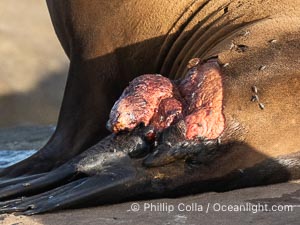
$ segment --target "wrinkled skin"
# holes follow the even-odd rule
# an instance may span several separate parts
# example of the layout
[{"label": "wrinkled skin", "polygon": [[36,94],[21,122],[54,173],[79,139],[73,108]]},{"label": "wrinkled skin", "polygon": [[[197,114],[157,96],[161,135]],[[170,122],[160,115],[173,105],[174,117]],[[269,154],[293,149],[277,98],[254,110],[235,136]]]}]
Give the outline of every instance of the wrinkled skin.
[{"label": "wrinkled skin", "polygon": [[[140,1],[132,0],[117,1],[81,0],[73,1],[47,0],[49,10],[58,37],[71,62],[67,84],[56,131],[47,144],[35,155],[2,171],[0,187],[1,207],[0,212],[11,212],[20,211],[25,214],[31,214],[72,207],[116,202],[137,198],[176,196],[204,191],[218,190],[222,191],[231,189],[286,181],[300,177],[299,132],[300,117],[299,110],[300,95],[299,52],[299,7],[292,1],[262,1],[168,1],[164,4],[157,0]],[[104,138],[108,133],[105,128],[111,108],[123,90],[134,77],[144,74],[160,73],[174,80],[182,79],[186,74],[189,60],[196,57],[206,60],[218,55],[218,63],[222,72],[224,131],[219,135],[199,141],[188,139],[183,134],[187,127],[179,123],[165,129],[157,138],[157,143],[149,143],[147,136],[151,128],[138,126],[131,131]],[[256,94],[260,98],[251,101]]]}]

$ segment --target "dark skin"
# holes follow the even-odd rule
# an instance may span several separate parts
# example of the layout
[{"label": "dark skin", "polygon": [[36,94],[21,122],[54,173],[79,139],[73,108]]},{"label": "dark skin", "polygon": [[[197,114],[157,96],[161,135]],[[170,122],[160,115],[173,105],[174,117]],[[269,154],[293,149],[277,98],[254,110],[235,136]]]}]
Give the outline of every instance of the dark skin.
[{"label": "dark skin", "polygon": [[[292,172],[274,160],[264,160],[253,167],[241,170],[236,163],[229,165],[228,160],[235,160],[236,152],[232,150],[232,146],[241,146],[244,150],[243,155],[263,157],[250,147],[242,143],[223,142],[222,146],[212,140],[199,143],[195,142],[186,145],[181,128],[177,126],[172,126],[166,129],[158,140],[158,145],[154,150],[153,154],[148,155],[144,160],[143,157],[152,147],[145,137],[149,131],[148,127],[139,126],[135,130],[114,136],[112,134],[81,154],[49,173],[9,180],[3,183],[0,193],[0,213],[20,212],[26,215],[30,215],[54,210],[119,202],[124,200],[140,198],[172,197],[212,190],[223,191],[244,187],[280,182],[299,176],[299,171]],[[277,160],[300,160],[299,153],[283,157]],[[179,152],[176,146],[181,144],[183,146]],[[165,147],[166,140],[171,146]],[[222,171],[218,171],[217,167],[222,167]],[[220,172],[224,175],[220,177]]]},{"label": "dark skin", "polygon": [[[298,8],[289,2],[281,5],[266,2],[255,4],[243,1],[209,1],[205,3],[198,1],[173,1],[163,4],[157,0],[148,0],[143,2],[132,0],[118,1],[80,0],[73,1],[47,0],[49,10],[58,37],[70,61],[70,67],[67,84],[56,131],[47,144],[35,155],[2,171],[2,178],[0,194],[2,199],[0,212],[22,211],[25,215],[78,206],[118,202],[134,198],[147,198],[175,196],[213,190],[222,191],[238,188],[286,181],[300,177],[298,168],[299,156],[299,90],[300,78],[298,68],[300,48],[297,21],[290,20],[287,33],[279,23],[284,17],[273,18],[272,16],[286,14],[300,17],[299,13],[292,10]],[[147,73],[161,73],[172,78],[182,78],[186,73],[189,59],[197,57],[205,60],[217,55],[220,66],[229,63],[222,70],[223,75],[225,128],[219,140],[203,140],[199,143],[186,145],[182,130],[174,125],[158,136],[158,146],[145,140],[145,127],[138,127],[132,131],[103,139],[108,133],[105,126],[111,106],[120,95],[123,89],[134,77]],[[258,95],[267,104],[263,112],[256,103],[250,102],[253,84],[259,88]],[[266,45],[273,36],[280,40],[275,46]],[[248,39],[239,33],[246,30],[254,36]],[[266,10],[256,16],[254,5]],[[268,65],[263,72],[257,69],[263,63]],[[262,32],[260,28],[273,27],[267,32]],[[18,198],[25,195],[25,199]]]}]

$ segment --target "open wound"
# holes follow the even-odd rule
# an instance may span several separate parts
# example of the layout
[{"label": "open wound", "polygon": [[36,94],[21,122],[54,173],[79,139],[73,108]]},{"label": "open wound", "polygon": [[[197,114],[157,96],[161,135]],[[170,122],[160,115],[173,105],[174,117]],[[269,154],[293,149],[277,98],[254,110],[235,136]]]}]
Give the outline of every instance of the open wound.
[{"label": "open wound", "polygon": [[[198,58],[196,65],[190,66],[186,76],[181,80],[172,81],[167,78],[160,75],[148,74],[137,77],[132,81],[112,108],[107,126],[109,130],[115,133],[125,130],[130,131],[142,123],[146,126],[152,126],[155,133],[161,132],[168,127],[179,122],[185,124],[184,135],[187,140],[206,139],[214,139],[219,137],[224,130],[225,120],[222,110],[223,96],[223,91],[221,69],[216,59],[211,59],[204,63],[200,63]],[[190,61],[197,61],[195,59]]]}]

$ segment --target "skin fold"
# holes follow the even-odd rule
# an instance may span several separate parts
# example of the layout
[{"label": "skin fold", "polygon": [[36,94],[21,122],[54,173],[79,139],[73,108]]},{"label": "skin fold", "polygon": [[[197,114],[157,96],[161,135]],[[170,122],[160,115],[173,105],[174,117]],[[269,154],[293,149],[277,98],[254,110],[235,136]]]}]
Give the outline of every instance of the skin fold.
[{"label": "skin fold", "polygon": [[[70,66],[66,88],[56,131],[47,144],[38,153],[23,161],[1,171],[0,193],[2,213],[19,211],[25,214],[32,214],[73,207],[104,204],[143,198],[171,197],[207,191],[224,191],[238,188],[282,182],[300,177],[299,132],[300,116],[299,112],[300,92],[299,54],[300,55],[299,27],[300,9],[294,1],[224,1],[163,1],[154,0],[142,1],[132,0],[116,1],[82,0],[70,1],[48,0],[47,4],[56,33],[70,61]],[[217,104],[213,104],[214,110],[221,113],[211,121],[221,122],[222,126],[211,125],[213,135],[198,140],[186,137],[189,127],[188,116],[160,131],[154,141],[148,138],[153,131],[151,127],[140,124],[131,130],[109,135],[105,127],[111,108],[129,82],[143,74],[161,74],[172,80],[182,80],[191,68],[189,61],[194,58],[200,58],[209,72],[217,66],[222,77],[211,86],[222,85],[222,93],[215,95]],[[196,118],[206,118],[202,114],[205,107],[200,106]],[[205,103],[205,94],[214,89],[203,89],[202,98]],[[215,66],[208,63],[214,60]],[[190,136],[194,137],[193,128]]]}]

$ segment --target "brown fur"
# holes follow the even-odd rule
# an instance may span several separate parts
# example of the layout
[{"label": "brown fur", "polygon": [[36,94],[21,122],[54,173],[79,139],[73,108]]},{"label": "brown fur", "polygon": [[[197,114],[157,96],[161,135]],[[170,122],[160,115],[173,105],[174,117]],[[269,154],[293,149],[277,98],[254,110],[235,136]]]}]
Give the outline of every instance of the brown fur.
[{"label": "brown fur", "polygon": [[[48,1],[50,12],[59,37],[66,52],[71,60],[71,67],[81,67],[75,74],[86,70],[83,83],[87,82],[95,71],[100,74],[96,77],[100,80],[107,80],[118,83],[121,87],[134,77],[143,73],[154,72],[161,62],[155,63],[165,55],[164,63],[161,69],[166,76],[183,76],[188,60],[197,56],[204,58],[219,54],[220,63],[230,63],[224,70],[226,76],[224,80],[225,86],[225,113],[227,120],[234,119],[244,128],[244,141],[266,157],[274,157],[299,151],[300,141],[297,137],[300,131],[299,105],[300,95],[299,55],[300,49],[297,33],[299,26],[297,22],[300,15],[293,3],[278,1],[265,1],[258,4],[252,4],[247,1],[217,1],[210,1],[206,4],[202,1],[163,1],[152,0],[143,2],[131,0],[106,2],[92,1],[88,4],[82,0],[76,1]],[[89,91],[97,91],[92,98],[83,99],[96,107],[94,112],[102,116],[101,120],[107,120],[107,113],[112,102],[106,99],[109,91],[100,81],[98,89],[90,87],[96,84],[88,85]],[[255,85],[258,89],[259,100],[266,106],[262,111],[257,104],[250,101],[252,94],[251,87]],[[91,60],[108,54],[113,55],[105,61],[101,60],[91,68],[83,65]],[[245,52],[238,52],[235,48],[231,49],[231,43],[250,46]],[[135,45],[127,51],[118,53],[118,49]],[[249,158],[245,164],[254,164],[258,160]],[[62,17],[60,12],[66,12],[70,15]],[[100,105],[102,110],[106,104],[105,112],[97,110]],[[118,90],[114,86],[115,96],[119,95]],[[259,71],[259,67],[265,65],[265,70]],[[276,44],[269,43],[273,39],[277,39]],[[224,7],[228,7],[228,12],[224,14]],[[164,50],[168,50],[168,54],[164,54]],[[146,43],[151,39],[151,45]],[[71,83],[72,72],[69,79]]]},{"label": "brown fur", "polygon": [[[16,175],[24,173],[24,168],[31,168],[32,160],[38,161],[45,160],[49,163],[37,164],[35,170],[30,169],[27,173],[47,171],[56,167],[101,139],[107,133],[105,126],[111,106],[120,94],[122,90],[134,77],[147,73],[160,73],[171,78],[184,76],[188,61],[192,58],[199,57],[203,59],[218,55],[219,62],[227,65],[224,69],[224,111],[227,125],[234,124],[234,128],[228,128],[228,132],[223,138],[230,139],[231,145],[231,154],[224,156],[218,162],[224,161],[222,168],[215,168],[217,175],[226,174],[234,169],[250,167],[268,158],[273,158],[299,151],[300,116],[299,111],[300,90],[299,55],[300,51],[299,28],[300,10],[295,1],[268,0],[264,1],[256,0],[252,1],[240,0],[229,1],[223,0],[214,1],[190,0],[183,1],[161,0],[140,1],[136,0],[114,0],[110,1],[100,0],[47,0],[49,11],[58,37],[70,61],[69,74],[56,132],[45,147],[28,161],[9,168],[8,175]],[[265,105],[264,110],[260,109],[258,103],[249,101],[253,96],[252,86],[257,86],[259,101]]]}]

